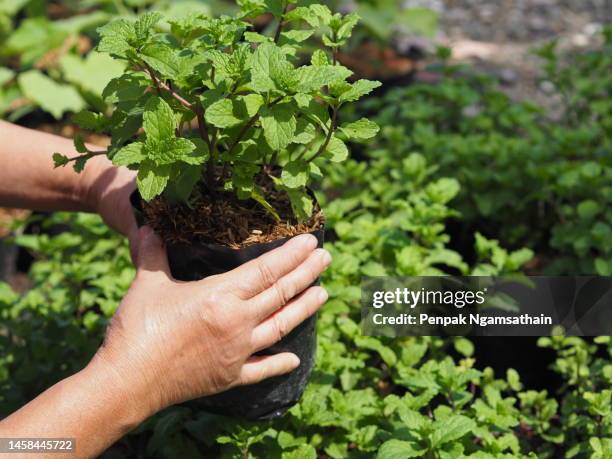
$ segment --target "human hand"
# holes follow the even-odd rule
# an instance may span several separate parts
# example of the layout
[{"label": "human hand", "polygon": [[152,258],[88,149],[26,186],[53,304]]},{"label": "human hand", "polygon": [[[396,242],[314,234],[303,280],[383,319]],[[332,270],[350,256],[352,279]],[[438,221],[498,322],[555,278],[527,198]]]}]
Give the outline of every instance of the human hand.
[{"label": "human hand", "polygon": [[258,351],[269,347],[318,310],[327,299],[327,292],[319,286],[309,287],[332,260],[327,251],[317,248],[317,239],[310,235],[297,236],[278,248],[232,271],[194,282],[181,282],[172,278],[167,262],[167,256],[159,238],[148,227],[140,229],[136,278],[109,325],[104,343],[90,364],[116,374],[116,386],[127,393],[144,418],[167,406],[194,398],[224,391],[234,386],[252,384],[267,378],[287,373],[299,366],[299,358],[290,352],[267,356],[252,356]]},{"label": "human hand", "polygon": [[138,246],[138,228],[129,198],[132,192],[136,189],[135,172],[123,167],[115,167],[106,157],[95,157],[88,162],[82,175],[83,196],[89,208],[100,215],[108,226],[126,236],[129,242],[132,259],[135,260]]}]

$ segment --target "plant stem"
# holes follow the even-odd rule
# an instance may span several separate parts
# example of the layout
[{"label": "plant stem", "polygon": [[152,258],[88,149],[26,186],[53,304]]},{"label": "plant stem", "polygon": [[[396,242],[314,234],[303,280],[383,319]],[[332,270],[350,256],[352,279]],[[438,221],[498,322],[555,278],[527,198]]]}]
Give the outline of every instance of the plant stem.
[{"label": "plant stem", "polygon": [[209,187],[212,190],[214,186],[214,165],[215,159],[213,153],[213,147],[208,130],[207,126],[204,119],[204,111],[201,104],[196,104],[195,109],[198,125],[198,129],[200,136],[206,143],[208,147],[209,151],[209,158],[207,162],[206,170],[207,180]]},{"label": "plant stem", "polygon": [[288,1],[284,7],[282,15],[279,18],[279,22],[275,32],[274,39],[274,43],[278,43],[284,24],[284,16],[287,12],[289,5]]},{"label": "plant stem", "polygon": [[158,95],[159,96],[161,97],[162,93],[160,83],[152,68],[145,62],[144,61],[144,65],[148,74],[151,78],[152,79]]},{"label": "plant stem", "polygon": [[93,157],[102,155],[106,155],[108,153],[107,149],[102,151],[90,151],[84,154],[79,155],[74,157],[68,158],[67,161],[68,162],[76,161],[82,158],[89,159],[93,158]]},{"label": "plant stem", "polygon": [[154,83],[159,95],[161,96],[161,91],[162,89],[169,93],[169,94],[186,108],[190,110],[194,110],[193,104],[188,101],[179,94],[168,85],[164,82],[157,78],[154,71],[148,64],[144,63],[146,69],[146,73],[150,76]]},{"label": "plant stem", "polygon": [[[237,145],[242,139],[247,132],[255,123],[259,119],[259,114],[254,114],[249,120],[243,127],[240,131],[235,139],[230,146],[228,150],[228,155],[232,153],[234,149]],[[283,96],[281,96],[276,99],[270,103],[270,107],[271,106],[275,105],[282,100]]]},{"label": "plant stem", "polygon": [[242,139],[246,133],[255,123],[258,119],[259,118],[259,114],[254,114],[249,120],[243,127],[240,131],[235,139],[230,146],[228,151],[228,155],[232,153],[234,149],[237,145]]},{"label": "plant stem", "polygon": [[332,109],[332,117],[330,127],[327,134],[326,139],[317,152],[313,157],[308,160],[309,163],[314,160],[320,156],[325,150],[329,144],[337,126],[337,119],[338,109],[334,106]]},{"label": "plant stem", "polygon": [[[332,65],[337,65],[337,55],[338,49],[337,47],[333,47],[332,50]],[[335,43],[337,39],[337,36],[335,32],[334,31],[332,38],[332,39]]]}]

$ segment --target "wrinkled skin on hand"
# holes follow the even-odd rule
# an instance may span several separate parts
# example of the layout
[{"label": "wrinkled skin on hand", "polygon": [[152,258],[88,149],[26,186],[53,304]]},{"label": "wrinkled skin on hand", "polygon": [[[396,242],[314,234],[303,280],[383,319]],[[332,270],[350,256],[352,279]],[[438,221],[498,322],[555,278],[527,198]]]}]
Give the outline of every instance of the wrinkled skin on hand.
[{"label": "wrinkled skin on hand", "polygon": [[94,358],[116,373],[118,382],[136,398],[147,394],[150,412],[155,412],[167,406],[194,398],[221,392],[237,385],[253,384],[267,378],[287,373],[299,366],[299,358],[290,352],[267,356],[252,356],[256,352],[277,342],[305,319],[315,313],[327,299],[327,292],[319,286],[309,287],[332,260],[327,251],[317,248],[317,239],[310,235],[297,236],[278,248],[230,272],[193,282],[183,282],[173,279],[170,273],[164,248],[159,239],[148,227],[140,229],[136,278],[109,325],[104,344]]}]

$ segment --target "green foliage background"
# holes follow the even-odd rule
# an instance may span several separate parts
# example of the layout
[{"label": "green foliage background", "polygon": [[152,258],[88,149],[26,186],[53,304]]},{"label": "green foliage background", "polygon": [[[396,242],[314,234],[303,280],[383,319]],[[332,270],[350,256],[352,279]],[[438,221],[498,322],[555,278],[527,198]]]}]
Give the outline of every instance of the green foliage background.
[{"label": "green foliage background", "polygon": [[[604,48],[577,57],[561,58],[552,45],[540,51],[547,78],[554,82],[564,101],[563,117],[551,120],[544,108],[508,99],[491,79],[444,63],[445,79],[438,85],[415,85],[391,90],[382,99],[372,98],[347,116],[374,115],[382,130],[378,138],[352,147],[353,158],[327,167],[318,195],[326,212],[334,262],[323,280],[331,298],[319,316],[317,368],[302,401],[283,418],[267,424],[250,424],[209,414],[191,402],[162,411],[112,447],[103,457],[370,458],[485,458],[556,457],[604,459],[612,457],[612,342],[608,336],[590,340],[560,337],[540,339],[539,346],[553,350],[556,357],[549,363],[563,382],[557,392],[527,388],[516,370],[497,375],[474,360],[474,345],[467,339],[416,338],[388,339],[361,336],[358,326],[359,281],[362,275],[483,274],[512,273],[523,270],[535,255],[540,270],[554,273],[611,275],[612,248],[611,77],[610,31],[606,32]],[[0,416],[11,412],[55,382],[82,368],[99,346],[105,326],[134,275],[125,241],[108,230],[96,216],[58,213],[41,219],[43,234],[18,236],[13,240],[36,256],[29,274],[33,288],[19,296],[6,284],[0,284]],[[106,82],[122,70],[95,53],[80,55],[74,43],[59,60],[37,69],[33,64],[71,36],[95,39],[95,28],[117,14],[146,10],[153,2],[138,0],[61,2],[83,14],[49,21],[45,1],[0,0],[0,115],[16,121],[45,112],[58,119],[85,106],[104,111],[101,92]],[[216,12],[229,5],[197,3],[197,7]],[[181,12],[172,2],[156,2],[156,8]],[[460,229],[451,233],[449,221]]]}]

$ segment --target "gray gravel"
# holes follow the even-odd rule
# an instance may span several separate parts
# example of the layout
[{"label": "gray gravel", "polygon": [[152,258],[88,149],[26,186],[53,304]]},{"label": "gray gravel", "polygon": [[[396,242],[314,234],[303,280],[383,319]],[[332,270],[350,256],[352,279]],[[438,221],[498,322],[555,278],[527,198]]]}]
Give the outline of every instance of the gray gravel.
[{"label": "gray gravel", "polygon": [[[563,51],[581,50],[596,46],[601,38],[600,32],[604,25],[612,25],[612,0],[506,0],[490,1],[468,0],[401,0],[405,7],[427,7],[439,13],[439,33],[429,43],[430,50],[437,44],[448,46],[453,50],[453,57],[460,61],[468,61],[485,70],[497,75],[509,94],[517,98],[530,98],[542,103],[550,102],[546,82],[542,82],[539,73],[540,61],[533,54],[534,49],[552,40],[557,40],[559,49]],[[399,41],[405,46],[411,41],[409,37]]]},{"label": "gray gravel", "polygon": [[531,42],[535,40],[550,39],[562,36],[592,32],[603,24],[612,22],[612,0],[516,0],[484,1],[470,0],[427,1],[407,0],[406,5],[414,3],[428,4],[441,14],[441,28],[445,34],[451,38],[468,38],[473,40],[496,41]]}]

